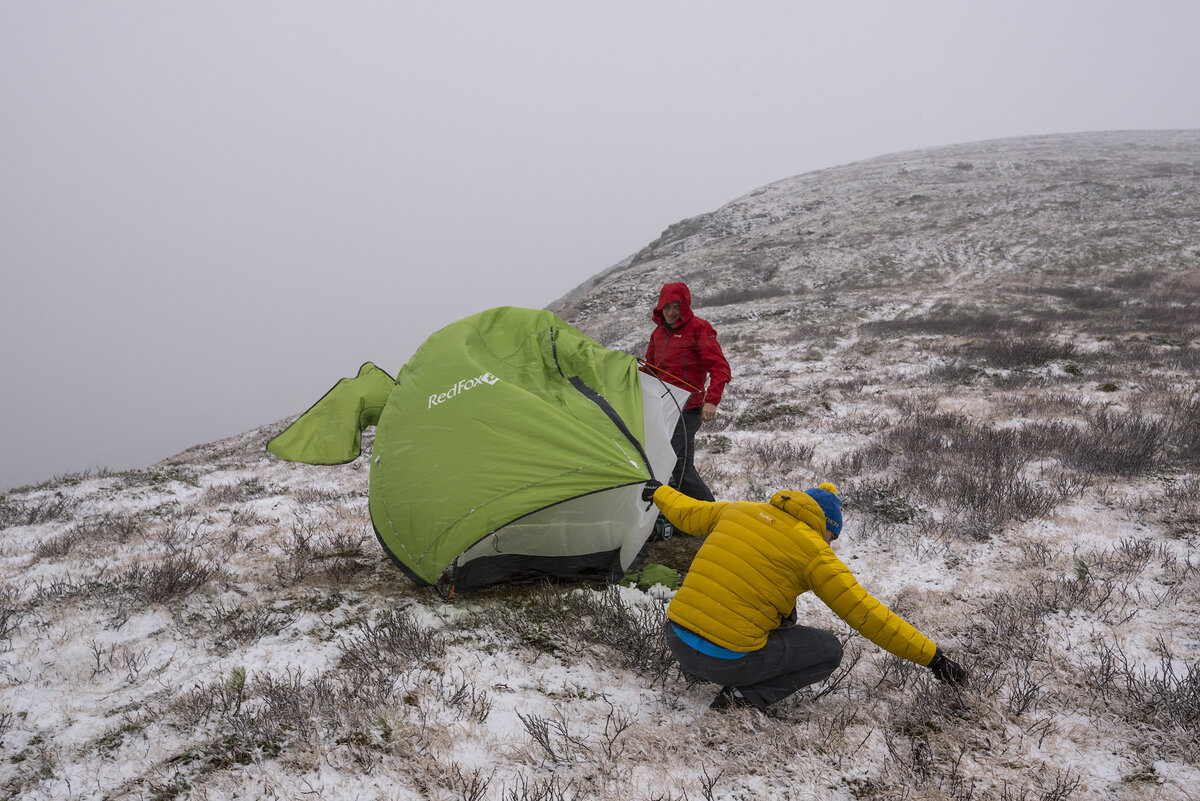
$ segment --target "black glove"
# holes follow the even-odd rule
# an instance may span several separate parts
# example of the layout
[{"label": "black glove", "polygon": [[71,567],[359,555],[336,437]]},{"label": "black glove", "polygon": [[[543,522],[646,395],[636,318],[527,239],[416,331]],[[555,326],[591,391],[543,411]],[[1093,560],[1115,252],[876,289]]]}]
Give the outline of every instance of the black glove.
[{"label": "black glove", "polygon": [[956,685],[966,684],[968,676],[967,671],[958,663],[946,657],[939,647],[928,666],[933,672],[936,679],[941,682]]},{"label": "black glove", "polygon": [[651,479],[645,483],[641,495],[641,500],[648,502],[652,502],[654,493],[658,487],[662,486],[661,482]]}]

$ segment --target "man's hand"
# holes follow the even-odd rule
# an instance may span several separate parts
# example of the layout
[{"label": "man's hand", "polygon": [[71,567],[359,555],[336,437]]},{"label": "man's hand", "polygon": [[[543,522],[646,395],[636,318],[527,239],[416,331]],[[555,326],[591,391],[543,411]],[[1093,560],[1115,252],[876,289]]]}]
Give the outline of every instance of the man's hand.
[{"label": "man's hand", "polygon": [[717,417],[717,405],[710,403],[704,403],[701,409],[701,418],[703,422],[711,422]]},{"label": "man's hand", "polygon": [[662,486],[661,482],[651,479],[645,483],[641,495],[641,499],[646,502],[652,502],[654,493],[658,487]]},{"label": "man's hand", "polygon": [[967,671],[960,664],[949,658],[938,648],[933,659],[928,665],[933,672],[936,679],[941,682],[956,685],[965,685],[968,678]]}]

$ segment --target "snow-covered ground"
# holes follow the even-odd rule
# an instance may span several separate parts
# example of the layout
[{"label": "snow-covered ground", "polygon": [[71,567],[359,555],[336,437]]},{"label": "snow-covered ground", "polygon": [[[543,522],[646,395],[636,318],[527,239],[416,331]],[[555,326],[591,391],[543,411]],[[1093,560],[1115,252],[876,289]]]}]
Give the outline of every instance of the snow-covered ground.
[{"label": "snow-covered ground", "polygon": [[[735,372],[717,423],[701,431],[698,464],[720,499],[753,498],[834,479],[847,497],[847,528],[835,548],[867,589],[918,626],[973,671],[967,689],[948,688],[854,635],[813,597],[801,598],[800,617],[846,638],[845,669],[763,715],[708,711],[715,688],[675,671],[657,633],[670,592],[577,584],[500,587],[449,602],[405,579],[381,553],[366,510],[369,440],[359,461],[332,469],[284,463],[264,451],[287,421],[192,449],[142,471],[68,476],[0,495],[0,794],[19,799],[233,798],[426,799],[1200,799],[1200,313],[1200,133],[1169,132],[1035,138],[902,154],[786,180],[669,230],[656,242],[558,303],[562,316],[610,347],[639,353],[656,289],[666,280],[688,280],[701,315],[715,323]],[[650,559],[685,570],[695,541],[657,542]]]}]

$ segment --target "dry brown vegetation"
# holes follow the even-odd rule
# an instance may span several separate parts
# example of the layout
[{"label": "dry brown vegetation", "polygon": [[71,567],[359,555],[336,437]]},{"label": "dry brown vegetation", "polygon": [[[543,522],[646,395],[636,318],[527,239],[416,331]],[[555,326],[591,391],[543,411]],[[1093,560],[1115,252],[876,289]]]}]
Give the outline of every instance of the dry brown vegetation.
[{"label": "dry brown vegetation", "polygon": [[[908,154],[783,183],[675,228],[560,310],[571,322],[609,346],[638,353],[653,292],[666,279],[692,282],[701,314],[715,322],[736,370],[718,421],[701,432],[697,462],[720,498],[757,498],[830,479],[842,485],[848,528],[837,549],[866,587],[964,661],[973,677],[967,688],[939,686],[926,670],[878,651],[808,597],[799,612],[843,637],[847,656],[840,671],[765,715],[707,711],[714,689],[679,673],[660,638],[666,594],[579,583],[501,586],[449,603],[409,582],[381,554],[366,514],[368,455],[341,469],[281,464],[262,450],[282,423],[192,450],[146,470],[65,477],[0,496],[0,725],[3,797],[145,799],[257,797],[487,799],[952,799],[958,801],[1200,798],[1200,369],[1199,137],[1168,134],[1152,142],[1111,136],[1025,140]],[[648,559],[685,571],[699,541],[680,537],[654,543]]]}]

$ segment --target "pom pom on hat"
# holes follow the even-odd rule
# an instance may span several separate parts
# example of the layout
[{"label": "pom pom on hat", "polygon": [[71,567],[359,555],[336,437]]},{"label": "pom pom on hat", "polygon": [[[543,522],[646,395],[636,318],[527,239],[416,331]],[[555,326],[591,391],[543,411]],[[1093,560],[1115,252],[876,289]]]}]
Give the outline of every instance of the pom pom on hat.
[{"label": "pom pom on hat", "polygon": [[808,489],[804,492],[814,499],[821,507],[825,516],[827,529],[832,532],[833,539],[837,539],[840,535],[843,521],[842,512],[842,503],[837,494],[837,487],[829,482],[824,482],[817,487]]}]

